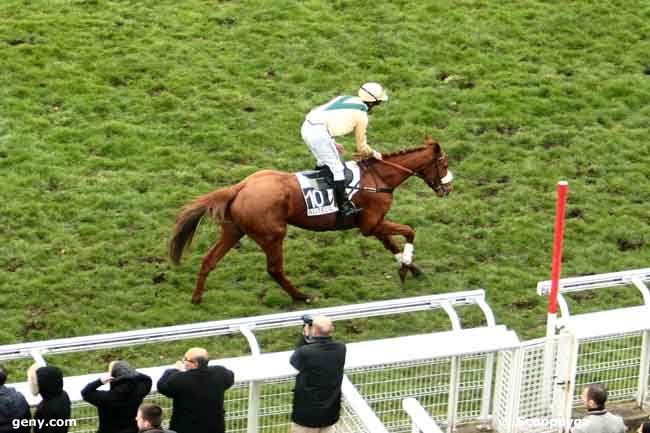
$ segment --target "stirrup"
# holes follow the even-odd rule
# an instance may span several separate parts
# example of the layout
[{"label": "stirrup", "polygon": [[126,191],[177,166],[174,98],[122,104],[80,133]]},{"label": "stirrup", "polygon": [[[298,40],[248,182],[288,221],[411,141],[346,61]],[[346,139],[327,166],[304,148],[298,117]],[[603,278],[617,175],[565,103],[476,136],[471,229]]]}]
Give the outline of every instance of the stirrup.
[{"label": "stirrup", "polygon": [[340,206],[339,211],[342,215],[346,217],[349,216],[354,215],[363,211],[363,208],[357,207],[350,201],[349,200],[345,202]]}]

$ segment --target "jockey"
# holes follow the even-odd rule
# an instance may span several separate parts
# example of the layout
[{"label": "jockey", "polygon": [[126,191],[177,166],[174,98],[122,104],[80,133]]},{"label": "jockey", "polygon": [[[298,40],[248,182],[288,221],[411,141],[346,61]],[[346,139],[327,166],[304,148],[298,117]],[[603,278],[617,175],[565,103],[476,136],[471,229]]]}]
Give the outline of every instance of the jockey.
[{"label": "jockey", "polygon": [[340,156],[344,151],[343,145],[335,142],[334,137],[346,135],[354,130],[357,148],[357,155],[361,158],[373,157],[378,159],[382,158],[381,154],[370,147],[366,140],[366,131],[368,124],[368,116],[374,106],[388,100],[388,96],[380,84],[374,82],[370,82],[361,86],[358,92],[358,96],[338,96],[328,102],[313,109],[307,114],[301,129],[302,138],[317,159],[317,166],[328,166],[333,176],[335,199],[340,212],[345,216],[353,215],[363,210],[356,207],[347,197],[344,182],[344,166]]}]

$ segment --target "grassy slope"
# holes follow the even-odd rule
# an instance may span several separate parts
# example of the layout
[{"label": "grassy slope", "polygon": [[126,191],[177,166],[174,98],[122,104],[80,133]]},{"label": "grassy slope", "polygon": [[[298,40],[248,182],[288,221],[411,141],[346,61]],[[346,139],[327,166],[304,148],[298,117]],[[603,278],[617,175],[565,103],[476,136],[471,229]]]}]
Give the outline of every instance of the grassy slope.
[{"label": "grassy slope", "polygon": [[[649,266],[650,258],[650,156],[647,121],[650,110],[650,7],[647,2],[487,1],[386,2],[269,0],[265,1],[130,1],[6,1],[0,5],[0,109],[0,240],[0,343],[6,343],[278,312],[289,308],[289,299],[266,275],[263,253],[250,241],[224,259],[210,277],[203,306],[188,303],[202,255],[217,236],[214,226],[206,223],[180,268],[171,268],[166,259],[166,243],[178,208],[192,197],[235,182],[262,167],[296,171],[314,164],[297,131],[305,111],[335,94],[353,91],[362,81],[375,80],[386,84],[392,100],[373,115],[369,142],[385,152],[418,145],[426,132],[445,145],[457,178],[454,195],[439,201],[418,179],[399,189],[390,218],[416,227],[416,260],[428,272],[425,279],[409,281],[404,292],[398,287],[393,259],[376,240],[360,238],[355,232],[316,234],[292,229],[285,245],[287,274],[303,289],[321,294],[321,306],[485,287],[499,321],[513,327],[525,338],[543,333],[545,302],[533,292],[536,281],[549,278],[555,182],[562,177],[571,183],[564,276]],[[345,339],[357,339],[411,332],[430,326],[426,316],[410,320],[366,322],[342,329]],[[607,292],[589,301],[590,308],[639,300]],[[288,346],[288,331],[265,341],[267,349]],[[237,352],[242,340],[236,338],[214,344],[225,353]],[[163,361],[177,359],[180,348],[155,348]],[[69,358],[70,370],[101,355]]]}]

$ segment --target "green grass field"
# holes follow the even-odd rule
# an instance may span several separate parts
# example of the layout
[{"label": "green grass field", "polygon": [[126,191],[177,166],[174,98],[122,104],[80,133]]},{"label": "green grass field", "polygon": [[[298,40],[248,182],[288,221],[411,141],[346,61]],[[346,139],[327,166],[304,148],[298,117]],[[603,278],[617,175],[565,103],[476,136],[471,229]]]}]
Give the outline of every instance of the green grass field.
[{"label": "green grass field", "polygon": [[[0,296],[0,344],[272,313],[298,308],[266,274],[264,255],[250,239],[229,254],[211,275],[202,306],[189,304],[202,256],[217,236],[216,226],[205,222],[181,267],[171,267],[165,253],[177,210],[196,196],[236,182],[262,168],[296,171],[312,167],[314,160],[298,134],[305,112],[337,94],[354,92],[363,81],[380,81],[392,99],[372,114],[369,143],[384,152],[418,146],[429,133],[444,145],[456,177],[454,194],[442,201],[417,178],[397,190],[389,218],[416,228],[415,260],[428,274],[399,288],[395,260],[375,239],[363,238],[355,231],[318,234],[291,228],[285,246],[286,272],[298,287],[320,296],[318,307],[485,287],[498,321],[515,329],[524,339],[544,333],[546,301],[535,293],[536,281],[549,279],[556,182],[565,178],[570,184],[563,276],[607,272],[650,266],[650,4],[645,1],[472,1],[224,0],[202,1],[5,0],[0,6]],[[338,336],[348,341],[412,333],[445,326],[444,314],[391,320],[370,320],[339,328]],[[87,371],[116,356],[135,358],[144,366],[177,360],[188,343],[69,356],[62,361],[67,372]],[[577,300],[577,308],[594,309],[640,302],[634,291],[610,291]],[[236,337],[204,343],[223,355],[243,352],[245,340]],[[291,347],[294,331],[280,331],[262,341],[265,350]],[[467,324],[475,323],[479,314],[468,314]]]}]

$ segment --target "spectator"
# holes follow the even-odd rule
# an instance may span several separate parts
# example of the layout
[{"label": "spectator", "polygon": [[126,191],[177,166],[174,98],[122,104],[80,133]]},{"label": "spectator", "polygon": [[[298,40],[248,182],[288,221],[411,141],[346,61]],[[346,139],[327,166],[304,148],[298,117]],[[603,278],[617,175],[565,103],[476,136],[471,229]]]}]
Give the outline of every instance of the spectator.
[{"label": "spectator", "polygon": [[178,361],[173,369],[168,369],[158,381],[157,388],[160,393],[173,399],[173,407],[170,425],[171,429],[179,433],[224,433],[225,429],[224,392],[234,384],[234,376],[233,372],[221,366],[208,366],[208,352],[202,348],[191,348],[186,352],[183,361]]},{"label": "spectator", "polygon": [[621,417],[610,413],[606,410],[605,405],[608,394],[602,384],[592,384],[584,387],[582,394],[582,399],[587,410],[587,416],[582,419],[582,424],[571,429],[573,433],[625,433],[626,427]]},{"label": "spectator", "polygon": [[[114,361],[109,364],[108,373],[85,386],[81,393],[84,400],[97,407],[99,418],[98,433],[138,433],[138,427],[135,419],[138,409],[144,398],[150,391],[152,384],[151,378],[138,372],[125,361]],[[109,391],[98,390],[99,387],[109,382]]]},{"label": "spectator", "polygon": [[30,408],[24,396],[19,392],[13,388],[5,386],[7,378],[7,370],[0,364],[0,433],[29,433],[30,428],[27,423],[17,429],[15,427],[16,420],[19,422],[25,420],[31,420],[31,415]]},{"label": "spectator", "polygon": [[136,420],[139,433],[176,433],[170,430],[166,430],[162,428],[163,412],[160,406],[153,404],[142,404],[137,411],[137,415]]},{"label": "spectator", "polygon": [[28,381],[33,394],[36,395],[41,394],[42,400],[38,405],[34,414],[34,420],[38,421],[33,431],[35,433],[68,433],[69,428],[66,421],[70,419],[71,409],[70,401],[68,395],[63,389],[63,376],[61,371],[58,367],[52,366],[42,366],[35,364],[28,369]]},{"label": "spectator", "polygon": [[324,316],[318,316],[312,319],[306,318],[303,333],[290,360],[291,365],[298,370],[294,392],[292,416],[292,433],[329,433],[334,431],[334,424],[338,421],[341,402],[341,387],[343,376],[346,353],[346,346],[342,343],[333,341],[332,335],[334,327],[330,319]]}]

